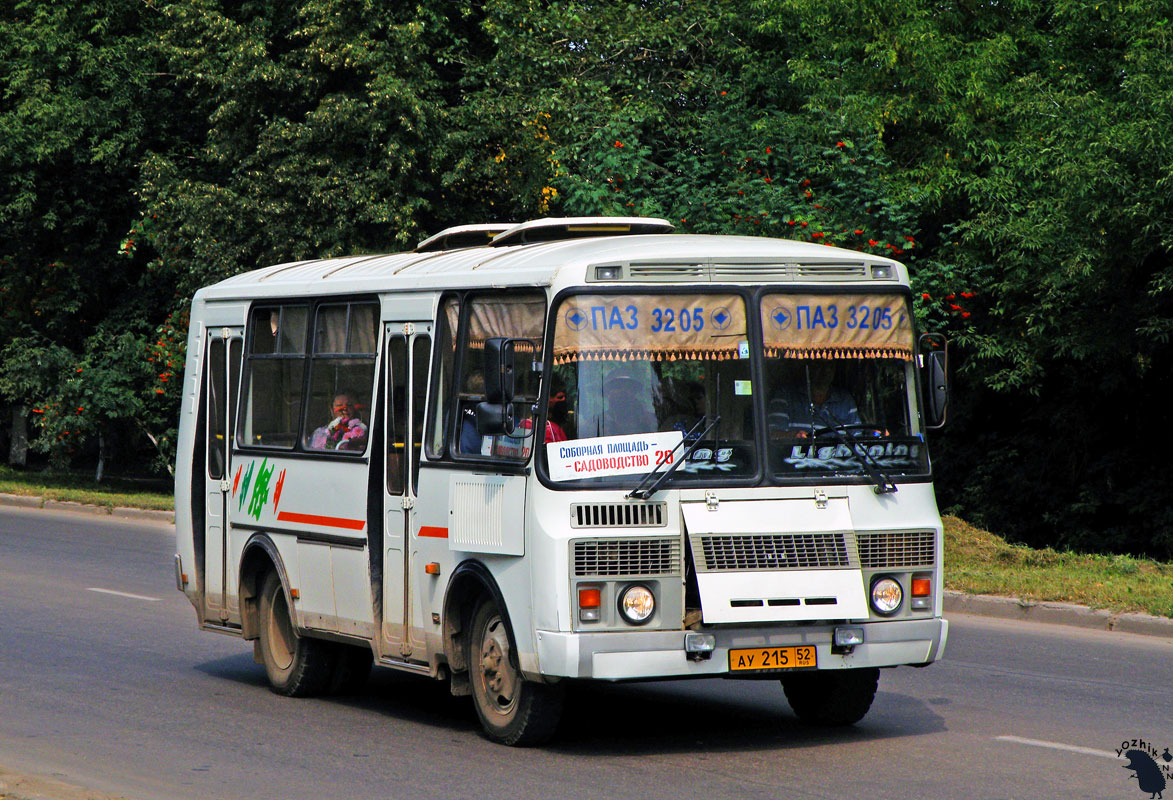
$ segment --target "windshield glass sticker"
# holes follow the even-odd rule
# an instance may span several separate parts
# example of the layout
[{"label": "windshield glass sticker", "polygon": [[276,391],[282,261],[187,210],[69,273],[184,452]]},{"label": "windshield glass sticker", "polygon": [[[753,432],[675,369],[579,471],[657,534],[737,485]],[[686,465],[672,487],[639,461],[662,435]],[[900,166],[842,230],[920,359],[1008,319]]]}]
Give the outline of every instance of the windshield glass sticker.
[{"label": "windshield glass sticker", "polygon": [[746,314],[743,300],[734,294],[691,294],[598,296],[585,295],[569,298],[557,312],[553,361],[559,365],[582,360],[634,360],[673,361],[679,359],[727,360],[748,357],[748,344],[746,340]]},{"label": "windshield glass sticker", "polygon": [[[845,442],[832,444],[797,444],[791,446],[789,454],[783,460],[788,467],[797,470],[839,471],[858,472],[859,460]],[[888,441],[883,443],[867,444],[852,441],[852,445],[861,456],[865,451],[881,469],[899,470],[915,467],[920,456],[921,444],[917,441],[894,442]]]},{"label": "windshield glass sticker", "polygon": [[761,308],[765,353],[767,357],[860,359],[888,358],[913,359],[913,334],[911,320],[904,297],[899,295],[866,295],[862,294],[810,295],[773,294],[763,297]]},{"label": "windshield glass sticker", "polygon": [[546,443],[550,479],[557,481],[648,473],[661,464],[665,467],[671,467],[674,458],[683,457],[684,447],[672,452],[682,441],[683,436],[680,431],[667,431],[620,436],[600,437]]}]

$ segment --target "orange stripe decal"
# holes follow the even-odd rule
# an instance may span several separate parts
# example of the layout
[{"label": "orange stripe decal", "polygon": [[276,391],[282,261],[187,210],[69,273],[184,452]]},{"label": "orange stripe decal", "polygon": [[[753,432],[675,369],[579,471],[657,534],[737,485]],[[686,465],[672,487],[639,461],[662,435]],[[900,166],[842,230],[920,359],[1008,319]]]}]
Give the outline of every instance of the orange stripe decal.
[{"label": "orange stripe decal", "polygon": [[448,538],[449,535],[448,528],[443,527],[421,526],[417,535],[421,537],[442,538]]},{"label": "orange stripe decal", "polygon": [[280,521],[307,524],[351,530],[362,530],[365,526],[365,520],[360,520],[298,513],[286,511],[280,511],[276,517]]}]

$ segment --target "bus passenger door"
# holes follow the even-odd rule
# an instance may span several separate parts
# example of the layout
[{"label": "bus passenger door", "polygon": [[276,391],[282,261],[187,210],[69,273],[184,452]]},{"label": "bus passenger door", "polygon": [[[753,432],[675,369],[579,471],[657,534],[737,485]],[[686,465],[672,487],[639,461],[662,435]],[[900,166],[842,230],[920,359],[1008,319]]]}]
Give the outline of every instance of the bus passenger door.
[{"label": "bus passenger door", "polygon": [[242,327],[224,327],[208,331],[204,367],[207,372],[206,423],[206,494],[205,507],[204,620],[219,624],[228,620],[228,586],[230,567],[227,558],[227,541],[226,513],[228,499],[231,493],[230,476],[231,446],[242,354]]},{"label": "bus passenger door", "polygon": [[386,403],[385,518],[383,573],[383,618],[381,624],[381,652],[392,659],[408,659],[422,646],[422,637],[412,627],[413,596],[410,574],[412,557],[410,533],[415,502],[423,425],[424,402],[430,353],[430,323],[388,323],[386,354]]}]

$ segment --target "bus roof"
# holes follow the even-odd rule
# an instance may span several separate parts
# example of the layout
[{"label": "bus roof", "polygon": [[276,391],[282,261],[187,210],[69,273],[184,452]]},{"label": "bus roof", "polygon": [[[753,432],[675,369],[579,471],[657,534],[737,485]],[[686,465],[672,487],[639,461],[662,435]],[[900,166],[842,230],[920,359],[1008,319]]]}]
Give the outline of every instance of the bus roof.
[{"label": "bus roof", "polygon": [[[619,266],[618,277],[599,286],[678,282],[715,284],[867,281],[868,285],[908,283],[904,266],[888,258],[820,244],[764,237],[675,234],[630,234],[501,246],[483,246],[439,251],[355,256],[285,263],[240,274],[198,291],[197,297],[213,300],[469,288],[595,283],[598,274],[591,269],[600,266]],[[890,266],[886,277],[873,268]]]}]

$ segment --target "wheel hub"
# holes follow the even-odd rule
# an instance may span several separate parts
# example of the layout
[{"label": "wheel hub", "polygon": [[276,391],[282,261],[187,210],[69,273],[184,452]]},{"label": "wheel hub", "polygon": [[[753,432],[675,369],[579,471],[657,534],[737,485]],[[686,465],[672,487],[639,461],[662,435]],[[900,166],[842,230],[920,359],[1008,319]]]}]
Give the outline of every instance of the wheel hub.
[{"label": "wheel hub", "polygon": [[480,653],[480,663],[482,683],[495,708],[504,713],[509,711],[514,703],[517,677],[508,659],[508,643],[505,637],[504,627],[499,619],[493,619],[486,627]]}]

